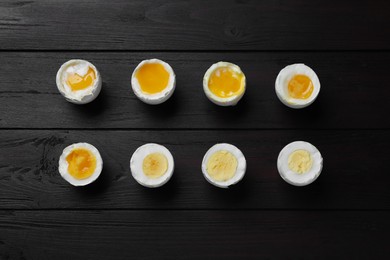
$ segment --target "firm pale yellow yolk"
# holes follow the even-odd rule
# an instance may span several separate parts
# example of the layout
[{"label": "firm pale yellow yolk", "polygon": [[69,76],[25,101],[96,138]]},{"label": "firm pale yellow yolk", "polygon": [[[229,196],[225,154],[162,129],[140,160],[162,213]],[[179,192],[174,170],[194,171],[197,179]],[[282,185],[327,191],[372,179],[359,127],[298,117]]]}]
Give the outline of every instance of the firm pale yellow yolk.
[{"label": "firm pale yellow yolk", "polygon": [[146,176],[150,178],[158,178],[162,176],[167,172],[168,166],[168,162],[166,156],[161,153],[151,153],[144,158],[142,166],[143,167],[143,171]]},{"label": "firm pale yellow yolk", "polygon": [[142,67],[138,69],[136,73],[136,77],[139,83],[141,89],[143,93],[150,94],[154,94],[162,92],[166,88],[168,84],[170,75],[163,65],[158,63],[145,63]]},{"label": "firm pale yellow yolk", "polygon": [[208,84],[210,91],[215,95],[222,98],[226,98],[237,95],[241,92],[243,88],[243,84],[242,82],[243,78],[243,74],[239,73],[228,67],[220,67],[213,71],[210,76]]},{"label": "firm pale yellow yolk", "polygon": [[231,153],[227,151],[223,150],[213,153],[207,162],[207,164],[206,169],[210,177],[216,181],[226,181],[230,179],[235,175],[237,168],[238,163],[236,157]]},{"label": "firm pale yellow yolk", "polygon": [[95,155],[90,151],[86,149],[82,148],[77,148],[79,149],[74,149],[66,158],[66,159],[68,163],[68,173],[76,179],[85,179],[90,177],[94,172],[96,168],[96,164],[97,164]]},{"label": "firm pale yellow yolk", "polygon": [[87,88],[93,85],[94,81],[95,81],[96,77],[95,71],[90,67],[88,70],[88,72],[83,77],[76,73],[69,76],[68,75],[67,83],[73,91],[82,90]]},{"label": "firm pale yellow yolk", "polygon": [[297,99],[306,99],[310,97],[312,93],[314,88],[313,84],[311,80],[308,76],[300,74],[297,74],[289,81],[288,86],[288,92],[290,96],[291,97]]},{"label": "firm pale yellow yolk", "polygon": [[288,168],[296,173],[301,174],[308,172],[311,169],[312,165],[312,160],[311,156],[309,152],[305,150],[297,150],[293,152],[289,155],[288,162]]}]

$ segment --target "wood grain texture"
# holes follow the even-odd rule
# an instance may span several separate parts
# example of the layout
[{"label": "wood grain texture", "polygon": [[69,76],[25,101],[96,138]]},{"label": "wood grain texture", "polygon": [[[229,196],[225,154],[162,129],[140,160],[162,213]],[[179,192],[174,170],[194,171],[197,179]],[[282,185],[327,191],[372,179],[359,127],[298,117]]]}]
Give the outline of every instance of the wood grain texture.
[{"label": "wood grain texture", "polygon": [[0,256],[4,259],[139,259],[200,259],[204,258],[231,259],[276,259],[298,258],[303,259],[327,259],[331,258],[356,259],[384,259],[390,254],[387,238],[390,231],[389,212],[323,212],[279,211],[161,211],[0,211]]},{"label": "wood grain texture", "polygon": [[[330,52],[326,53],[308,52],[198,53],[126,52],[122,53],[108,52],[32,52],[2,52],[0,58],[3,63],[0,73],[0,128],[100,128],[148,128],[159,129],[181,128],[189,129],[200,128],[279,129],[292,128],[296,129],[373,128],[390,128],[390,121],[386,120],[390,106],[389,100],[390,88],[386,85],[390,52],[347,52]],[[77,106],[66,101],[59,93],[55,84],[55,76],[62,63],[71,58],[81,58],[89,60],[94,63],[102,74],[103,82],[103,90],[97,100],[85,106]],[[159,106],[146,105],[136,98],[130,87],[130,79],[133,70],[141,60],[155,57],[160,58],[170,63],[177,74],[177,88],[171,99]],[[276,76],[284,66],[298,62],[304,62],[316,71],[321,81],[321,91],[318,98],[312,106],[301,110],[290,109],[283,105],[276,96],[274,88]],[[206,70],[214,63],[221,60],[226,60],[238,64],[246,74],[248,83],[246,94],[236,107],[220,107],[213,104],[206,98],[202,86],[202,79]]]},{"label": "wood grain texture", "polygon": [[[31,131],[27,130],[9,131],[2,130],[0,134],[0,209],[7,209],[246,209],[390,209],[390,193],[388,187],[390,179],[386,165],[388,145],[390,141],[390,132],[386,130],[366,131],[335,131],[245,131],[241,130],[229,131],[61,131]],[[296,140],[304,140],[312,143],[320,150],[324,159],[324,169],[317,181],[306,187],[295,187],[283,182],[276,169],[276,160],[281,149],[287,144]],[[240,148],[246,157],[248,166],[245,177],[242,182],[226,190],[214,187],[205,180],[201,172],[201,161],[206,151],[217,142],[229,142]],[[169,183],[158,189],[150,189],[142,187],[132,178],[129,168],[129,161],[132,154],[139,146],[150,142],[162,143],[171,151],[175,160],[175,173]],[[72,186],[62,179],[58,172],[58,159],[64,148],[75,142],[88,142],[98,147],[104,161],[104,169],[99,179],[89,186],[78,188]]]},{"label": "wood grain texture", "polygon": [[94,49],[125,50],[312,50],[389,49],[390,41],[390,10],[388,1],[382,0],[376,1],[358,0],[353,2],[346,0],[336,2],[315,0],[315,1],[292,0],[271,1],[231,0],[205,1],[189,0],[185,1],[145,0],[132,1],[120,0],[111,1],[101,0],[90,1],[86,0],[49,0],[24,1],[4,0],[0,4],[0,45],[2,49],[34,49],[38,50],[57,49],[88,50]]}]

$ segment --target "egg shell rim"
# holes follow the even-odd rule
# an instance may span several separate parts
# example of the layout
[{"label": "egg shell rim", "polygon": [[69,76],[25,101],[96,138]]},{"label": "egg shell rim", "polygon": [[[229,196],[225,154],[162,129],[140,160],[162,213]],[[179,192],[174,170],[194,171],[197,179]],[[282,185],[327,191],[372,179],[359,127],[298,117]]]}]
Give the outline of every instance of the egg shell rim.
[{"label": "egg shell rim", "polygon": [[[75,143],[68,146],[64,149],[59,159],[59,165],[58,169],[61,177],[69,183],[74,186],[85,186],[97,180],[101,173],[103,169],[103,161],[99,151],[96,147],[88,143],[82,142],[78,142],[80,143]],[[70,175],[67,170],[69,165],[65,158],[72,152],[75,148],[85,148],[89,150],[93,153],[96,158],[97,165],[95,170],[93,174],[88,178],[79,180]]]},{"label": "egg shell rim", "polygon": [[[208,69],[204,75],[203,80],[203,89],[206,96],[210,101],[217,105],[222,106],[233,106],[237,104],[241,99],[244,95],[246,91],[246,77],[245,75],[239,66],[233,63],[222,61],[218,61],[220,62],[215,63]],[[208,86],[209,79],[211,75],[214,71],[215,70],[221,67],[229,67],[233,68],[236,72],[241,73],[243,76],[243,89],[241,93],[235,96],[224,98],[219,97],[212,93]]]},{"label": "egg shell rim", "polygon": [[[317,98],[321,89],[321,85],[318,77],[314,70],[308,66],[303,63],[295,63],[285,67],[281,70],[276,78],[275,83],[275,91],[278,98],[283,104],[291,108],[300,109],[308,106],[312,104]],[[284,83],[291,74],[295,71],[297,67],[300,69],[308,70],[310,75],[307,73],[300,72],[297,74],[302,74],[307,76],[313,81],[314,90],[311,96],[307,99],[296,99],[287,97],[287,94],[285,90],[286,86]],[[294,75],[298,73],[293,73]]]},{"label": "egg shell rim", "polygon": [[[102,86],[102,80],[100,72],[97,69],[92,63],[86,60],[80,59],[71,59],[61,65],[61,66],[57,72],[56,77],[56,82],[57,88],[61,94],[69,102],[80,105],[89,103],[96,99],[99,94],[100,94]],[[93,86],[91,86],[83,90],[91,90],[86,94],[84,95],[80,98],[74,97],[73,95],[69,95],[69,93],[65,91],[65,87],[62,81],[62,76],[68,66],[72,63],[77,63],[80,62],[84,62],[94,69],[96,76],[95,82],[94,82]]]},{"label": "egg shell rim", "polygon": [[[150,188],[157,188],[162,186],[168,182],[171,178],[174,172],[175,166],[174,159],[172,153],[165,146],[155,143],[147,143],[137,148],[132,155],[130,161],[130,171],[132,175],[136,182],[145,187]],[[153,179],[147,177],[142,172],[144,179],[148,180],[148,183],[138,178],[137,172],[138,167],[142,170],[141,166],[137,167],[137,163],[141,164],[146,156],[151,153],[157,152],[161,153],[161,149],[167,153],[163,153],[167,158],[168,164],[168,168],[165,174],[158,178]],[[138,155],[141,152],[147,149],[151,149],[146,153]]]},{"label": "egg shell rim", "polygon": [[[204,178],[211,184],[217,187],[222,188],[228,188],[231,186],[236,184],[242,180],[246,173],[247,166],[246,159],[244,155],[240,149],[233,145],[228,143],[217,143],[208,149],[203,158],[201,168]],[[210,156],[217,152],[222,150],[225,150],[232,153],[236,157],[237,161],[237,169],[235,175],[230,179],[226,181],[216,181],[212,179],[209,175],[207,171],[207,162]]]},{"label": "egg shell rim", "polygon": [[[152,105],[157,105],[163,103],[169,99],[173,94],[175,90],[176,86],[176,75],[172,67],[166,62],[156,58],[151,58],[153,59],[148,59],[141,61],[133,71],[131,78],[131,83],[132,89],[137,98],[147,104]],[[169,75],[169,79],[168,84],[164,90],[158,93],[152,95],[143,93],[137,78],[135,75],[138,70],[145,64],[157,63],[163,65],[166,70],[167,70]]]},{"label": "egg shell rim", "polygon": [[[306,186],[314,182],[320,175],[322,171],[323,167],[323,158],[319,150],[315,146],[308,142],[304,141],[295,141],[286,145],[280,152],[278,156],[277,163],[277,167],[279,174],[282,178],[284,180],[288,183],[295,186]],[[310,169],[309,173],[298,174],[289,169],[285,173],[282,165],[282,161],[288,162],[288,158],[290,154],[295,151],[300,149],[307,150],[313,158],[313,160],[319,160],[318,167],[319,167],[315,172],[314,168]],[[298,182],[295,180],[291,180],[291,176],[298,178],[303,178],[307,175],[313,175],[307,179],[303,182]],[[294,147],[294,150],[289,148]],[[312,167],[315,165],[314,162]]]}]

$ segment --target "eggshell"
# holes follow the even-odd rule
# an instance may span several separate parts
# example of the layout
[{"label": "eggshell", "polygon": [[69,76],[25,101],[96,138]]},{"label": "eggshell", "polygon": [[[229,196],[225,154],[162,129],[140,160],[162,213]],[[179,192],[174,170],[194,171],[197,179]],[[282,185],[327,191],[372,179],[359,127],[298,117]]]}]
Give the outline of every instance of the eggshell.
[{"label": "eggshell", "polygon": [[[56,81],[57,87],[59,91],[65,98],[68,101],[75,104],[86,104],[92,102],[98,96],[101,91],[102,85],[102,79],[99,72],[95,66],[91,63],[85,60],[77,59],[73,59],[64,63],[60,68],[57,73],[56,77]],[[96,78],[92,86],[85,89],[76,91],[72,91],[70,87],[66,84],[67,74],[67,70],[71,69],[71,67],[75,66],[79,66],[80,64],[91,67],[95,72]],[[80,71],[85,71],[82,67]]]}]

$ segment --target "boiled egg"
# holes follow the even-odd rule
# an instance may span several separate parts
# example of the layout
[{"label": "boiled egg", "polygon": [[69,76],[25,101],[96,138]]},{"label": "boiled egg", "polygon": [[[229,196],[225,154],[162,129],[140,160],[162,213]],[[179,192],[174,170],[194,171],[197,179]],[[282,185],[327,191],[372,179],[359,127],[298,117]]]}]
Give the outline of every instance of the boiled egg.
[{"label": "boiled egg", "polygon": [[299,108],[303,108],[313,103],[317,97],[320,91],[320,82],[318,77],[314,71],[309,67],[304,64],[294,64],[287,66],[280,71],[276,79],[275,84],[275,90],[278,97],[282,103],[289,107],[298,109]]},{"label": "boiled egg", "polygon": [[244,177],[246,170],[246,160],[242,152],[235,146],[230,144],[225,143],[221,143],[213,146],[207,151],[203,159],[202,164],[202,172],[207,181],[212,184],[218,187],[223,188],[227,188],[232,185],[237,183]]},{"label": "boiled egg", "polygon": [[64,63],[60,68],[57,73],[56,77],[56,81],[57,87],[60,93],[70,102],[77,104],[85,104],[90,102],[94,100],[99,94],[101,90],[102,84],[102,80],[99,72],[93,64],[85,60],[77,59],[73,59]]},{"label": "boiled egg", "polygon": [[59,171],[62,177],[71,184],[75,186],[83,186],[91,183],[97,179],[101,173],[103,166],[103,162],[99,152],[93,145],[86,143],[75,143],[65,148],[59,160]]},{"label": "boiled egg", "polygon": [[281,151],[278,157],[277,163],[277,167],[280,175],[284,180],[290,184],[297,186],[304,186],[309,184],[316,180],[320,174],[322,170],[323,166],[323,159],[318,149],[310,143],[302,141],[295,141],[285,146]]},{"label": "boiled egg", "polygon": [[203,88],[205,93],[209,100],[218,105],[223,106],[231,106],[236,105],[243,96],[245,92],[246,88],[246,78],[240,67],[232,63],[226,62],[221,61],[212,65],[206,72],[203,79]]},{"label": "boiled egg", "polygon": [[175,89],[176,82],[176,78],[175,74],[173,70],[169,64],[161,60],[157,59],[149,59],[141,62],[135,69],[132,75],[131,83],[133,91],[138,98],[145,103],[154,105],[163,103],[171,97]]},{"label": "boiled egg", "polygon": [[168,182],[172,175],[174,170],[174,160],[172,155],[169,150],[165,147],[161,145],[153,143],[149,143],[141,146],[134,152],[131,158],[130,163],[130,168],[132,175],[137,182],[142,185],[146,187],[152,188],[161,186]]}]

